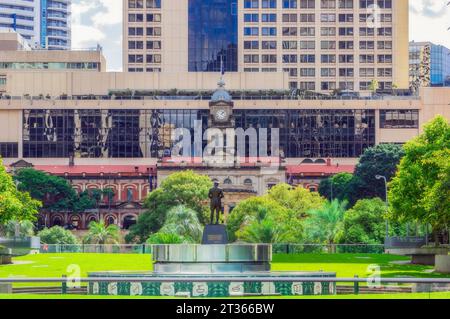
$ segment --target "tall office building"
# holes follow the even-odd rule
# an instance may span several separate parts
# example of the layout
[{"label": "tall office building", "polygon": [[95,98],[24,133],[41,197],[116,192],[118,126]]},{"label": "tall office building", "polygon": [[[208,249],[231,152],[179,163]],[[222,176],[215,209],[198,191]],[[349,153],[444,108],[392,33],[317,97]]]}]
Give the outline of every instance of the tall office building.
[{"label": "tall office building", "polygon": [[71,4],[71,0],[0,0],[0,28],[3,29],[13,30],[17,32],[28,41],[31,46],[37,48],[47,48],[51,50],[66,50],[71,48],[71,30],[70,26]]},{"label": "tall office building", "polygon": [[331,92],[337,89],[355,91],[369,91],[372,82],[377,80],[379,89],[408,88],[408,0],[209,0],[205,1],[195,0],[124,0],[124,71],[135,72],[200,72],[219,71],[222,60],[226,70],[230,72],[285,72],[289,74],[290,87],[321,92]]},{"label": "tall office building", "polygon": [[434,44],[430,42],[410,42],[409,52],[410,74],[410,86],[416,91],[419,87],[428,86],[450,86],[450,49],[444,46]]}]

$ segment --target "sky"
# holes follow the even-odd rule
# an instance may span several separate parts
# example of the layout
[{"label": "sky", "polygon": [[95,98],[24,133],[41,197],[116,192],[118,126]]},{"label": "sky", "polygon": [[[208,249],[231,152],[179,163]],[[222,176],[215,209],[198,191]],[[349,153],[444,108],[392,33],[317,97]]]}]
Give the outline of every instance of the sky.
[{"label": "sky", "polygon": [[[72,45],[73,49],[91,48],[96,47],[98,43],[103,47],[104,53],[107,60],[107,71],[122,71],[122,0],[73,0],[72,9]],[[450,6],[447,7],[448,0],[409,0],[410,4],[410,30],[409,39],[416,41],[430,41],[435,43],[444,45],[450,48],[450,12]]]}]

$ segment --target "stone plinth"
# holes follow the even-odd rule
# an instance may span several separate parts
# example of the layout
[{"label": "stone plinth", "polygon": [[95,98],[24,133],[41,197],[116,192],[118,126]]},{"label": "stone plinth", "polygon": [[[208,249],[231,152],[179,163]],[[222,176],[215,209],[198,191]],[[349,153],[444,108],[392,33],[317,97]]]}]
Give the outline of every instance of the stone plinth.
[{"label": "stone plinth", "polygon": [[227,234],[226,227],[225,225],[206,225],[204,231],[202,241],[202,245],[224,245],[228,244],[228,238]]},{"label": "stone plinth", "polygon": [[425,265],[430,265],[435,266],[435,255],[444,255],[448,254],[449,250],[448,248],[438,248],[440,247],[435,248],[429,247],[431,248],[412,248],[390,249],[386,249],[386,253],[398,255],[411,256],[412,260],[411,261],[412,264]]},{"label": "stone plinth", "polygon": [[435,271],[441,273],[450,273],[450,255],[436,255],[435,260]]}]

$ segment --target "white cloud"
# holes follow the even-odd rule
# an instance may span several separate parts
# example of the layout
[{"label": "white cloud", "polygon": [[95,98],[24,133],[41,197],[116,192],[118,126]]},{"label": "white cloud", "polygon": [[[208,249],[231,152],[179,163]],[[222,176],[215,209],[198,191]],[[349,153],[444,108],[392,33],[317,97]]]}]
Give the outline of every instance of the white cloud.
[{"label": "white cloud", "polygon": [[106,36],[102,31],[97,28],[88,26],[80,25],[73,25],[72,28],[72,46],[74,49],[78,49],[86,47],[92,47],[103,40]]},{"label": "white cloud", "polygon": [[114,0],[97,0],[107,11],[100,11],[95,14],[92,19],[95,26],[101,26],[112,25],[117,24],[122,22],[122,1]]}]

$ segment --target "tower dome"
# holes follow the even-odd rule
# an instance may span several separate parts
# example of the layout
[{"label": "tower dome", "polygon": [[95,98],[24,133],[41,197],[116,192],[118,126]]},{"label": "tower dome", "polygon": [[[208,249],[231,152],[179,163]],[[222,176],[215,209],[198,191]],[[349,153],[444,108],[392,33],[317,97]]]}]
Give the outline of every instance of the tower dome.
[{"label": "tower dome", "polygon": [[232,102],[232,98],[230,94],[225,89],[225,83],[222,77],[218,83],[218,88],[213,94],[211,100],[211,102]]}]

